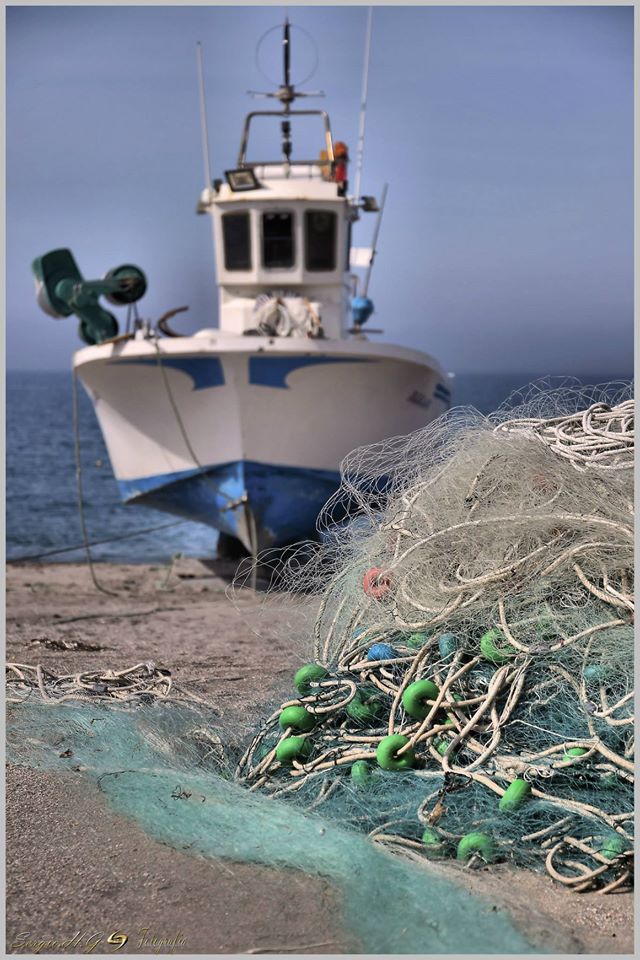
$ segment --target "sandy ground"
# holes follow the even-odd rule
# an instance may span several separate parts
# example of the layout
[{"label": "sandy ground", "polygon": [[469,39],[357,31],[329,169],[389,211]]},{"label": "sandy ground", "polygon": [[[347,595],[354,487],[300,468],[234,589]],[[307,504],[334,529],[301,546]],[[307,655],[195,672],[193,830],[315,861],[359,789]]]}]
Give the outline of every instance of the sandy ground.
[{"label": "sandy ground", "polygon": [[[11,765],[7,771],[7,953],[33,953],[33,941],[58,941],[42,952],[87,954],[90,939],[124,931],[130,939],[120,953],[355,953],[359,947],[342,928],[336,895],[326,882],[291,871],[200,859],[152,840],[134,823],[111,811],[102,796],[77,774],[46,774]],[[229,723],[258,712],[269,696],[289,694],[292,674],[304,657],[282,633],[283,614],[273,611],[261,616],[259,639],[250,628],[256,599],[250,590],[235,608],[224,594],[230,571],[226,565],[181,560],[171,568],[99,564],[98,577],[117,597],[96,592],[84,565],[9,565],[7,573],[7,660],[42,664],[54,672],[128,666],[147,659],[170,669],[176,680],[212,700]],[[543,953],[633,954],[633,895],[572,894],[546,878],[495,867],[478,872],[454,873],[472,892],[505,909]],[[42,639],[95,644],[101,649],[89,651],[50,650]]]}]

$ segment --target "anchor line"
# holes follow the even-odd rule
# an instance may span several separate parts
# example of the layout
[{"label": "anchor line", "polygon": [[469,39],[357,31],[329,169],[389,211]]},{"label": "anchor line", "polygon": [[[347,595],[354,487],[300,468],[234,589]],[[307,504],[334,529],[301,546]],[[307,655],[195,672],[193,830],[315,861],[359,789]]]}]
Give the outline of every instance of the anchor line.
[{"label": "anchor line", "polygon": [[91,545],[87,529],[84,508],[84,499],[82,479],[81,446],[79,425],[77,372],[74,367],[72,379],[72,404],[76,484],[76,490],[78,511],[81,533],[89,571],[94,585],[98,591],[110,596],[119,596],[119,594],[108,589],[100,583],[95,572],[93,560],[91,553]]},{"label": "anchor line", "polygon": [[[104,538],[89,541],[89,546],[97,546],[131,539],[162,530],[189,523],[191,521],[184,519],[144,528],[125,534]],[[46,557],[65,553],[76,552],[83,549],[86,544],[80,543],[46,551],[37,554],[29,555],[23,555],[8,558],[9,562],[15,563],[36,561]]]},{"label": "anchor line", "polygon": [[233,510],[248,502],[248,496],[246,492],[237,498],[232,498],[213,484],[209,479],[206,469],[197,456],[191,442],[167,377],[166,369],[162,361],[162,354],[156,337],[152,341],[156,353],[157,361],[162,377],[165,390],[173,411],[181,434],[190,456],[198,469],[200,475],[216,497],[221,496],[227,503],[223,510]]}]

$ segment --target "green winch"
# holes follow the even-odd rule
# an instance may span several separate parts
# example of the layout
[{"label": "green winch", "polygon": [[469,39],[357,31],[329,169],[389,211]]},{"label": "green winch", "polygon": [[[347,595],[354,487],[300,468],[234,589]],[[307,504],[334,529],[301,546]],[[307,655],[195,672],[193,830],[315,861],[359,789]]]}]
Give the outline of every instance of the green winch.
[{"label": "green winch", "polygon": [[32,269],[36,283],[37,302],[44,312],[57,319],[75,314],[80,320],[79,335],[84,342],[90,345],[98,344],[118,335],[119,329],[116,317],[100,305],[99,298],[103,295],[112,305],[119,306],[133,304],[143,296],[147,288],[146,277],[140,268],[129,264],[119,266],[107,272],[102,280],[84,280],[69,249],[56,249],[32,261]]}]

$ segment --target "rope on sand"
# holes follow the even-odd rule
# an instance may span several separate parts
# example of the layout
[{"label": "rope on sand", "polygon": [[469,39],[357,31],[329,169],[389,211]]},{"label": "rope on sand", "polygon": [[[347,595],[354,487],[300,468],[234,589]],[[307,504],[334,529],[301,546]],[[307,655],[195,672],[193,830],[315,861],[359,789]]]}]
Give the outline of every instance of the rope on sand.
[{"label": "rope on sand", "polygon": [[109,669],[62,675],[55,675],[40,664],[32,665],[11,662],[6,664],[7,674],[7,703],[23,703],[36,693],[45,704],[57,704],[70,701],[98,702],[127,705],[138,703],[150,703],[156,700],[189,701],[211,706],[206,700],[175,685],[169,670],[160,668],[150,660],[119,671]]}]

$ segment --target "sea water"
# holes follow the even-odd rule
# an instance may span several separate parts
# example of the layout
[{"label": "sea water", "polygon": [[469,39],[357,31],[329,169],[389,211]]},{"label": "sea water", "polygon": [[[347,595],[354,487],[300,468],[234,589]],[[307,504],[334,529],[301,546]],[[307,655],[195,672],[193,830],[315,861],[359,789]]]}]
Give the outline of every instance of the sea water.
[{"label": "sea water", "polygon": [[[83,549],[56,554],[48,552],[83,543],[78,514],[72,417],[72,379],[69,371],[7,372],[6,491],[7,560],[49,553],[43,559],[55,562],[83,560]],[[83,389],[79,387],[79,419],[85,515],[89,538],[93,541],[113,538],[154,526],[165,525],[180,519],[142,506],[122,504],[106,449],[91,403]],[[115,562],[165,562],[175,555],[210,557],[216,553],[217,532],[204,525],[186,521],[174,526],[128,539],[94,546],[91,553],[95,560]],[[454,405],[472,405],[486,414],[500,406],[511,393],[540,378],[540,374],[458,374],[451,385]],[[630,379],[630,375],[582,377],[582,383],[601,383],[612,380]]]}]

